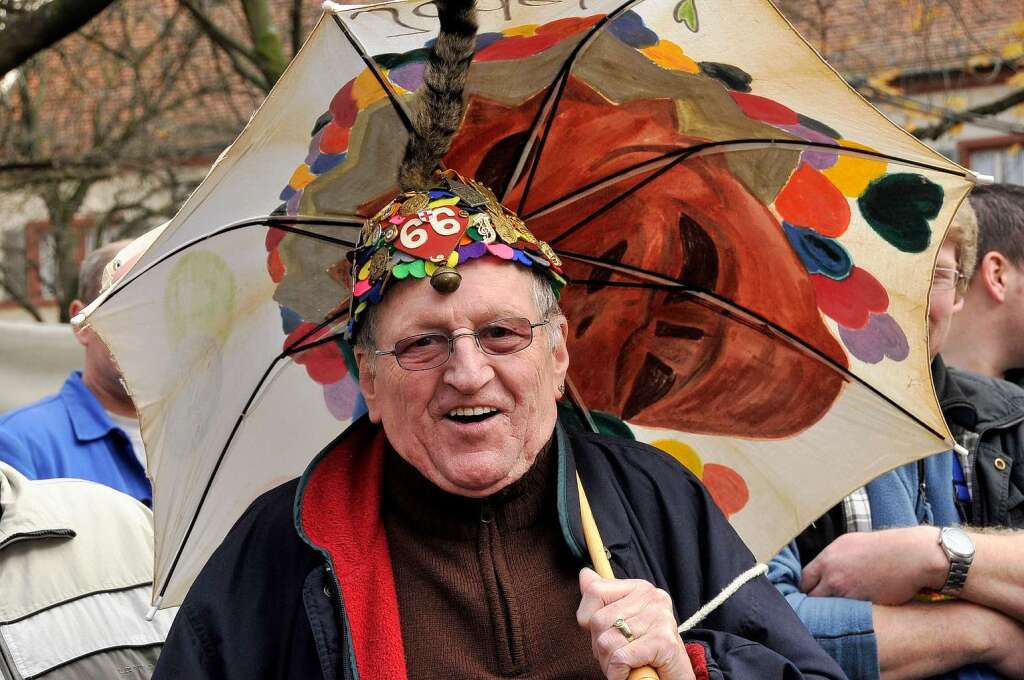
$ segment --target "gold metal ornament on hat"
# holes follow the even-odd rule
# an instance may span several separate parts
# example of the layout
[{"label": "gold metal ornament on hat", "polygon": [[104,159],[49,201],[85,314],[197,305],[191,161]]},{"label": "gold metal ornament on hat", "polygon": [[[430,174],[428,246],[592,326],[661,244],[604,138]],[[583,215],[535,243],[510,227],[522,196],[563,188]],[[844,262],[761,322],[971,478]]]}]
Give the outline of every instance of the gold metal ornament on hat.
[{"label": "gold metal ornament on hat", "polygon": [[404,217],[410,217],[429,207],[430,200],[428,195],[424,193],[416,193],[404,201],[399,209],[399,214]]},{"label": "gold metal ornament on hat", "polygon": [[391,256],[389,247],[381,246],[371,257],[369,263],[369,280],[376,281],[383,277],[388,272]]},{"label": "gold metal ornament on hat", "polygon": [[548,243],[541,241],[539,243],[539,248],[542,254],[556,267],[561,266],[562,262],[555,252]]},{"label": "gold metal ornament on hat", "polygon": [[492,225],[498,236],[502,241],[509,245],[514,245],[519,239],[519,233],[513,224],[503,212],[495,212],[490,213]]}]

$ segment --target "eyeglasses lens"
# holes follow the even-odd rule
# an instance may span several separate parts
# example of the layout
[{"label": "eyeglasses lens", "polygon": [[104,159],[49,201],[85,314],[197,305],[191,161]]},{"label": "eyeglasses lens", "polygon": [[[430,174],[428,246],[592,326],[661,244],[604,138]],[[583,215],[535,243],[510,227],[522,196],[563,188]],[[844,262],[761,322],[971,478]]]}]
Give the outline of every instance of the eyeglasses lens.
[{"label": "eyeglasses lens", "polygon": [[[455,338],[472,335],[483,352],[493,355],[509,354],[521,351],[531,344],[533,335],[533,328],[528,318],[511,318],[496,321],[486,324],[473,333],[457,334]],[[394,347],[394,354],[400,366],[407,370],[425,370],[442,365],[450,359],[451,345],[450,337],[439,332],[408,337],[396,343]]]}]

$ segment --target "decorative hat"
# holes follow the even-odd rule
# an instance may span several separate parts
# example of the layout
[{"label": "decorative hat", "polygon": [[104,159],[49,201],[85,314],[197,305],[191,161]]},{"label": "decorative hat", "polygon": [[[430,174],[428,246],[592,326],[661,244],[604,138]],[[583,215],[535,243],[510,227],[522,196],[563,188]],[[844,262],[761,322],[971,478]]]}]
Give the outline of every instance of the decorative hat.
[{"label": "decorative hat", "polygon": [[548,244],[537,239],[518,216],[503,206],[489,188],[450,169],[437,169],[465,112],[463,91],[474,48],[477,27],[473,0],[436,0],[442,30],[432,47],[424,75],[424,87],[419,91],[411,135],[399,170],[399,183],[403,191],[363,225],[357,246],[352,252],[350,317],[345,339],[352,340],[357,333],[360,316],[371,305],[379,303],[388,287],[396,280],[429,277],[431,285],[440,293],[453,293],[462,281],[456,266],[466,261],[489,255],[541,271],[548,277],[556,294],[566,285],[559,258]]},{"label": "decorative hat", "polygon": [[364,224],[357,247],[352,254],[352,291],[350,319],[346,337],[351,340],[356,332],[361,314],[370,305],[379,303],[390,284],[408,278],[429,278],[432,286],[440,293],[451,293],[458,289],[462,279],[456,267],[465,262],[488,255],[532,268],[546,275],[557,295],[566,282],[562,275],[561,260],[547,243],[536,238],[521,219],[502,205],[486,186],[450,170],[435,172],[433,186],[423,190],[404,191]]}]

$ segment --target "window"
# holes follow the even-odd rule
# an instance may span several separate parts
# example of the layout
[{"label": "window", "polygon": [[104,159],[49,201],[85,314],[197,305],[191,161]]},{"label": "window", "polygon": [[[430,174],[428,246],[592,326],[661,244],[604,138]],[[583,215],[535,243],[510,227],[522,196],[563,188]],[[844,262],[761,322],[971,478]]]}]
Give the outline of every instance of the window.
[{"label": "window", "polygon": [[1013,136],[987,140],[972,140],[961,142],[960,147],[961,156],[965,165],[976,172],[994,177],[995,182],[1024,185],[1024,136]]}]

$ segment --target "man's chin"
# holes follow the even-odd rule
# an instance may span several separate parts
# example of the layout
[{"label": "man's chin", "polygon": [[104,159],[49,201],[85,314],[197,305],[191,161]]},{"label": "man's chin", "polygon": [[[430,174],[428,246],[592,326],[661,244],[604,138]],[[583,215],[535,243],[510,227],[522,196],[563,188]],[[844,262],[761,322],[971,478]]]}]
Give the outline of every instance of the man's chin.
[{"label": "man's chin", "polygon": [[520,478],[526,471],[519,469],[515,463],[518,459],[511,461],[507,460],[506,455],[491,451],[478,451],[459,454],[454,462],[462,463],[440,470],[443,481],[439,486],[448,492],[467,497],[484,497],[494,494]]}]

